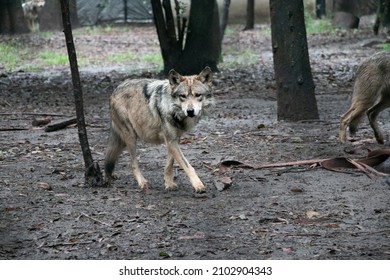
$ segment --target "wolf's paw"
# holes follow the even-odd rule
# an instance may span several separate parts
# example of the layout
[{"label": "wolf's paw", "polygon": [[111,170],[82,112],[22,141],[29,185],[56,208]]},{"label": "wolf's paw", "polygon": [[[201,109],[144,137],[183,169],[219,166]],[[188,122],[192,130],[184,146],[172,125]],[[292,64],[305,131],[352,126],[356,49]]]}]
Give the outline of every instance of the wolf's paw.
[{"label": "wolf's paw", "polygon": [[377,143],[382,144],[384,144],[384,137],[382,133],[378,132],[379,133],[375,133],[375,136]]},{"label": "wolf's paw", "polygon": [[193,186],[194,188],[196,193],[204,193],[206,190],[205,185],[204,187],[203,183],[200,182],[200,183]]},{"label": "wolf's paw", "polygon": [[146,180],[141,180],[143,181],[139,182],[139,187],[144,190],[145,189],[150,189],[150,185],[148,181]]},{"label": "wolf's paw", "polygon": [[111,186],[112,182],[113,181],[118,179],[118,176],[114,174],[106,174],[106,177],[105,184],[108,188],[109,187]]},{"label": "wolf's paw", "polygon": [[346,142],[346,138],[345,134],[340,134],[339,138],[339,142],[342,144],[344,144]]},{"label": "wolf's paw", "polygon": [[107,176],[107,180],[110,181],[114,180],[118,180],[118,177],[116,173],[113,173],[105,175]]},{"label": "wolf's paw", "polygon": [[178,187],[176,183],[172,182],[166,182],[165,185],[165,190],[170,191],[179,189],[178,188]]}]

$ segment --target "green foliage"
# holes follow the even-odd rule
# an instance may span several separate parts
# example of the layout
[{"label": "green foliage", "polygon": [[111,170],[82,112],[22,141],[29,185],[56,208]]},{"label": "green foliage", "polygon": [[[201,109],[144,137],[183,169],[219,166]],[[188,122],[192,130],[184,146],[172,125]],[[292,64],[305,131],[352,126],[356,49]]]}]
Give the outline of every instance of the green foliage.
[{"label": "green foliage", "polygon": [[162,63],[163,61],[161,55],[161,53],[148,53],[144,55],[143,55],[141,59],[142,60],[148,62],[152,62],[158,64]]},{"label": "green foliage", "polygon": [[255,63],[259,58],[259,54],[253,49],[246,48],[248,49],[236,50],[228,50],[223,52],[223,60],[220,64],[221,68],[238,67],[236,66],[249,65]]},{"label": "green foliage", "polygon": [[120,63],[118,62],[123,62],[136,59],[136,55],[133,53],[131,52],[127,52],[129,53],[121,53],[113,55],[109,55],[107,58],[108,61],[115,62]]},{"label": "green foliage", "polygon": [[6,69],[11,69],[15,68],[17,64],[18,64],[20,59],[17,53],[16,48],[9,43],[0,43],[1,65],[2,63]]},{"label": "green foliage", "polygon": [[306,25],[306,29],[308,34],[313,33],[319,33],[332,32],[336,31],[336,29],[332,24],[329,19],[313,19],[310,23]]},{"label": "green foliage", "polygon": [[[17,71],[18,69],[29,70],[38,70],[43,68],[46,66],[63,66],[68,64],[68,56],[65,49],[60,51],[54,51],[50,49],[42,49],[38,50],[31,47],[26,47],[23,43],[12,40],[5,42],[0,42],[0,59],[1,67],[8,71]],[[80,66],[87,63],[86,59],[82,56],[78,56],[78,62]],[[50,37],[49,33],[45,33],[42,35]]]},{"label": "green foliage", "polygon": [[47,65],[63,65],[68,63],[68,57],[66,53],[53,51],[51,50],[43,50],[38,53],[38,57],[42,59],[43,63]]},{"label": "green foliage", "polygon": [[113,26],[109,24],[104,24],[100,25],[88,26],[81,28],[77,28],[79,29],[72,30],[74,36],[90,34],[88,35],[96,35],[104,33],[109,33],[113,31]]},{"label": "green foliage", "polygon": [[138,65],[143,64],[154,65],[154,67],[150,70],[158,72],[162,70],[163,65],[163,61],[160,52],[154,53],[147,53],[140,56],[130,51],[129,51],[125,53],[118,53],[114,55],[108,55],[106,59],[111,62],[128,65],[129,66],[127,70],[130,71],[136,70],[137,69],[131,65],[136,64]]},{"label": "green foliage", "polygon": [[163,60],[160,52],[156,53],[148,53],[144,55],[141,57],[141,61],[144,62],[152,63],[155,65],[153,71],[161,71],[163,68]]},{"label": "green foliage", "polygon": [[228,36],[236,34],[238,31],[238,29],[234,28],[233,28],[228,25],[229,26],[226,26],[225,32],[224,34]]},{"label": "green foliage", "polygon": [[304,17],[305,21],[306,31],[308,34],[315,33],[334,32],[336,29],[332,24],[329,18],[316,19],[314,15],[311,14],[309,10],[305,7],[304,12]]},{"label": "green foliage", "polygon": [[35,64],[29,62],[25,64],[25,61],[29,61],[29,57],[31,54],[31,49],[25,47],[19,42],[13,41],[15,40],[11,40],[6,42],[0,42],[0,65],[7,71],[14,71],[20,68],[26,69],[27,70],[31,70],[36,68]]},{"label": "green foliage", "polygon": [[385,50],[390,50],[390,43],[384,43],[383,45],[382,43],[382,48]]},{"label": "green foliage", "polygon": [[51,38],[53,36],[53,32],[47,31],[39,31],[39,34],[42,38],[47,39]]}]

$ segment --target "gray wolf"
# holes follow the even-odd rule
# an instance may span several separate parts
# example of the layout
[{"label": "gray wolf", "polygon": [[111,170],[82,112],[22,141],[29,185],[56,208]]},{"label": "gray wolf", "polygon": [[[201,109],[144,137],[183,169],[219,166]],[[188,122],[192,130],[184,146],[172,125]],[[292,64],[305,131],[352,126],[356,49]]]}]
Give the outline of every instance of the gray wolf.
[{"label": "gray wolf", "polygon": [[133,80],[127,80],[117,87],[110,98],[111,128],[105,159],[105,172],[108,184],[115,178],[113,172],[117,158],[126,147],[129,152],[131,159],[131,168],[138,185],[143,189],[148,189],[148,182],[141,173],[138,165],[136,153],[136,143],[137,139],[156,144],[166,144],[168,155],[164,171],[165,188],[169,190],[177,188],[173,178],[173,165],[175,160],[184,171],[196,192],[202,192],[205,188],[194,169],[184,156],[179,146],[180,137],[185,132],[194,127],[214,103],[212,87],[212,73],[209,67],[205,67],[200,74],[191,76],[182,76],[174,70],[169,71],[168,80],[137,79]]},{"label": "gray wolf", "polygon": [[28,28],[32,31],[36,30],[35,29],[39,30],[39,26],[37,22],[38,17],[40,12],[44,6],[45,4],[45,0],[30,0],[22,4],[22,7],[25,19],[26,19]]},{"label": "gray wolf", "polygon": [[353,92],[351,105],[348,111],[343,115],[342,115],[339,127],[339,142],[344,143],[346,139],[346,127],[349,126],[350,134],[355,134],[358,125],[364,115],[367,114],[369,123],[373,130],[375,135],[376,141],[382,145],[384,142],[384,136],[376,120],[380,112],[389,107],[390,107],[390,51],[383,51],[373,55],[362,62],[357,69]]}]

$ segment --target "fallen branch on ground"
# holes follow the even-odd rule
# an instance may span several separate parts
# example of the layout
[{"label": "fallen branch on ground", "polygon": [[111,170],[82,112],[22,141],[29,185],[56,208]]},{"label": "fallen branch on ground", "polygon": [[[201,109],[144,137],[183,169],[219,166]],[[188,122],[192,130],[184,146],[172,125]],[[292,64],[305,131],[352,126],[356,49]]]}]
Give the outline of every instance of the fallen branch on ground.
[{"label": "fallen branch on ground", "polygon": [[13,127],[0,127],[0,131],[16,131],[29,130],[29,128]]},{"label": "fallen branch on ground", "polygon": [[92,220],[100,224],[104,225],[108,227],[113,227],[113,226],[107,223],[94,218],[82,212],[80,216],[80,217],[83,216]]},{"label": "fallen branch on ground", "polygon": [[374,167],[377,166],[388,159],[390,156],[390,149],[379,149],[374,151],[369,151],[367,157],[359,159],[350,159],[342,157],[335,158],[317,159],[305,160],[288,162],[284,162],[265,164],[255,164],[247,163],[235,160],[229,160],[223,161],[218,164],[218,168],[223,171],[224,170],[234,168],[240,168],[259,169],[268,168],[283,167],[303,165],[312,165],[316,166],[319,165],[326,169],[333,171],[340,172],[347,168],[356,168],[364,173],[371,178],[375,175],[378,176],[387,176],[389,174],[377,171]]},{"label": "fallen branch on ground", "polygon": [[70,125],[77,124],[77,120],[76,118],[72,118],[72,119],[67,120],[57,123],[50,125],[49,125],[45,128],[45,132],[51,132],[60,130],[65,128],[69,126]]},{"label": "fallen branch on ground", "polygon": [[69,115],[54,113],[38,113],[20,112],[15,112],[11,113],[0,113],[0,115],[6,116],[19,115],[23,115],[40,116],[45,116],[62,117],[70,117]]}]

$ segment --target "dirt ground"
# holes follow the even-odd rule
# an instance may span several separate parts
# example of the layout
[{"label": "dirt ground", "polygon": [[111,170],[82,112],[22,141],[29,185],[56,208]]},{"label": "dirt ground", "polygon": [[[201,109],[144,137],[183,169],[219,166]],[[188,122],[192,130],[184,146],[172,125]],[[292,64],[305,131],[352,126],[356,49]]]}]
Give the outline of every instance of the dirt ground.
[{"label": "dirt ground", "polygon": [[[385,146],[376,144],[366,120],[361,126],[355,139],[343,145],[336,141],[339,118],[348,108],[355,66],[364,58],[376,52],[387,39],[383,35],[375,37],[368,27],[356,32],[339,31],[308,35],[308,41],[320,116],[320,120],[292,123],[277,121],[270,35],[259,25],[254,31],[240,32],[237,25],[236,31],[226,35],[223,46],[226,51],[220,72],[215,75],[216,108],[212,115],[184,137],[182,143],[183,152],[193,165],[208,189],[205,194],[195,194],[183,172],[176,166],[177,191],[164,191],[163,170],[166,157],[165,147],[139,143],[140,168],[153,187],[150,195],[140,191],[128,168],[128,154],[122,154],[116,169],[119,179],[111,188],[83,188],[84,171],[77,130],[73,127],[50,133],[31,125],[34,118],[48,116],[55,122],[70,118],[75,115],[70,75],[67,66],[48,67],[42,71],[21,71],[7,72],[0,68],[0,259],[302,259],[390,259],[390,182],[387,176],[370,177],[360,171],[333,172],[318,166],[305,165],[254,169],[246,168],[218,168],[218,162],[231,159],[251,164],[261,164],[336,157],[363,158],[364,153],[352,155],[344,151],[357,147],[374,150],[388,147],[390,131],[389,111],[381,113],[380,124],[387,136]],[[81,67],[88,135],[94,158],[102,168],[109,127],[108,98],[115,87],[127,77],[156,77],[155,73],[144,70],[156,67],[151,62],[129,73],[130,64],[98,60],[102,54],[118,52],[126,48],[159,52],[156,35],[152,26],[111,30],[103,34],[77,35],[76,43],[81,53],[90,54],[94,63]],[[17,39],[36,47],[46,43],[57,49],[63,46],[62,33],[44,37],[25,35]],[[256,55],[241,65],[231,63],[231,53],[241,54],[249,49]],[[221,177],[233,182],[224,189],[219,191]]]}]

